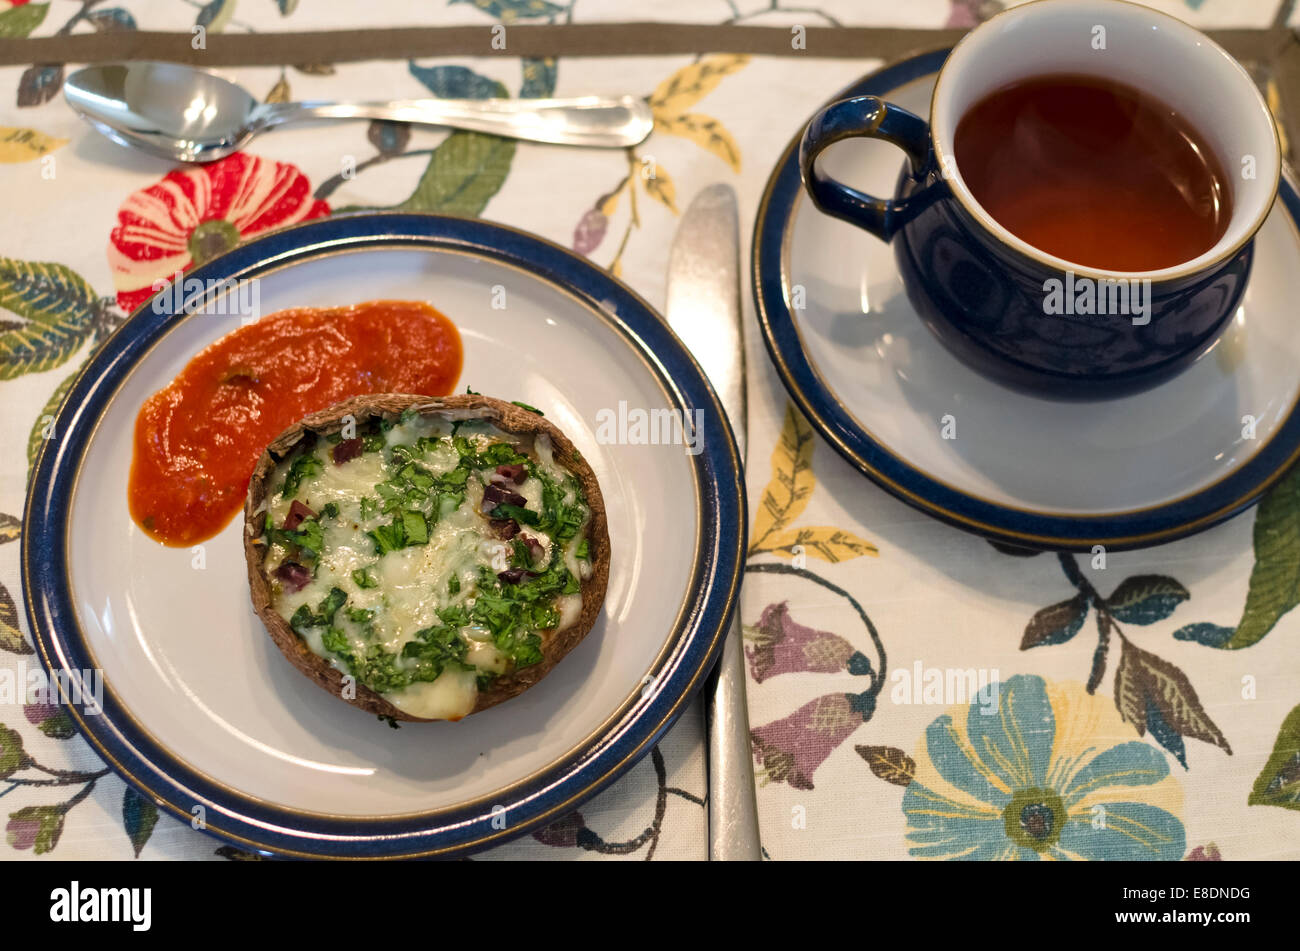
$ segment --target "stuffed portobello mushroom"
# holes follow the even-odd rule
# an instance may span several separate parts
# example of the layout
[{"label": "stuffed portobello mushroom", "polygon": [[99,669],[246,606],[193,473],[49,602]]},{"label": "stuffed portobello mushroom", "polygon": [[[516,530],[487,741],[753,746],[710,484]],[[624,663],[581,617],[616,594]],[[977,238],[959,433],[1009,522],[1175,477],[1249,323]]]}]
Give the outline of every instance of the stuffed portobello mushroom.
[{"label": "stuffed portobello mushroom", "polygon": [[603,501],[593,471],[564,434],[533,409],[474,394],[439,398],[389,394],[352,398],[302,420],[270,443],[252,475],[246,503],[244,541],[253,606],[277,646],[300,671],[337,697],[381,717],[405,720],[456,720],[517,695],[537,683],[590,631],[601,610],[607,583],[610,553]]}]

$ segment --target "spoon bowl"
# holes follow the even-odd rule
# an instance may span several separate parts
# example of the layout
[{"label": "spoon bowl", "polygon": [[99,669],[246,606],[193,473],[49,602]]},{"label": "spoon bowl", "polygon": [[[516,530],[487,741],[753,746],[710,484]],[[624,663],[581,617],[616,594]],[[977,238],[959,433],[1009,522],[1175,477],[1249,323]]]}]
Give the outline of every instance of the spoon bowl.
[{"label": "spoon bowl", "polygon": [[190,162],[206,162],[223,158],[242,147],[254,134],[261,104],[241,87],[210,73],[168,63],[91,66],[75,73],[65,82],[64,95],[69,105],[106,136],[120,144],[132,146],[161,157]]}]

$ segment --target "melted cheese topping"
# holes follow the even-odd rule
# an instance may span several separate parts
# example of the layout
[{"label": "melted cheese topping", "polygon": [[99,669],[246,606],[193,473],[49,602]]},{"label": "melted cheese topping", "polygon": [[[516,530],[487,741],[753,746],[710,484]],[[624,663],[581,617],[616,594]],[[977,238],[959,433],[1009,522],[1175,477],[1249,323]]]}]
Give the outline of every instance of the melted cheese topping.
[{"label": "melted cheese topping", "polygon": [[[436,521],[428,520],[428,543],[411,545],[378,556],[375,541],[367,533],[389,524],[394,516],[382,512],[375,486],[390,480],[402,465],[388,460],[391,446],[412,446],[421,438],[451,435],[451,422],[437,416],[419,416],[391,428],[385,435],[385,450],[367,452],[341,465],[334,465],[325,440],[314,447],[322,470],[304,479],[292,497],[282,498],[279,491],[297,453],[280,462],[268,480],[270,491],[264,506],[274,526],[282,526],[295,499],[317,513],[323,530],[323,546],[311,580],[298,591],[277,582],[272,573],[291,553],[278,541],[269,546],[262,566],[271,583],[273,608],[288,622],[302,606],[314,611],[336,587],[347,593],[347,608],[373,612],[364,624],[339,611],[332,627],[346,635],[351,651],[362,653],[378,645],[404,663],[402,648],[422,630],[442,624],[437,611],[456,606],[472,608],[482,566],[490,565],[494,573],[508,569],[510,551],[480,511],[488,471],[470,472],[459,507],[444,503]],[[418,682],[383,694],[386,700],[411,715],[429,719],[458,719],[473,711],[477,698],[479,673],[502,675],[511,668],[511,657],[494,644],[489,630],[468,625],[458,632],[467,645],[463,660],[472,670],[448,663],[434,681]],[[533,441],[503,432],[484,422],[465,422],[457,433],[468,438],[477,450],[504,441],[531,458],[557,484],[570,476],[554,461],[549,440],[543,434]],[[532,564],[536,571],[545,570],[557,555],[578,582],[591,575],[591,561],[576,556],[585,536],[585,526],[558,554],[555,542],[540,530],[525,526],[521,533],[539,541],[544,554]],[[555,632],[576,623],[582,611],[581,590],[554,598],[559,624],[540,632],[543,653]],[[459,456],[449,440],[442,440],[418,460],[435,477],[457,468]],[[324,627],[305,627],[297,631],[309,648],[345,674],[350,672],[346,661],[324,647]],[[544,483],[533,475],[522,484],[505,486],[524,497],[526,509],[540,509]],[[366,571],[374,587],[361,587],[353,573]],[[331,502],[340,510],[335,518],[321,515]],[[375,500],[363,512],[362,499]]]}]

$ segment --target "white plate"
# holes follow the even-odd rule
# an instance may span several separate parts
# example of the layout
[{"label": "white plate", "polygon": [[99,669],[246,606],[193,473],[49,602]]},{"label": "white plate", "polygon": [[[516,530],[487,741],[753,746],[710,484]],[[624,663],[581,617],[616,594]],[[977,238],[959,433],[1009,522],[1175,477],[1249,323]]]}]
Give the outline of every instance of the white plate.
[{"label": "white plate", "polygon": [[[678,712],[706,669],[730,605],[743,549],[743,503],[732,437],[699,369],[655,314],[621,284],[560,248],[498,226],[429,216],[358,216],[299,226],[244,247],[205,267],[209,276],[256,275],[262,315],[297,306],[334,306],[380,298],[429,300],[460,327],[466,357],[459,386],[537,406],[572,439],[597,474],[607,505],[612,557],[605,611],[586,639],[537,686],[515,699],[456,723],[408,724],[398,730],[327,695],[288,665],[250,609],[238,519],[195,551],[162,547],[134,525],[125,503],[134,423],[141,402],[172,379],[196,352],[239,325],[240,317],[216,316],[214,300],[193,317],[152,321],[148,305],[105,346],[74,387],[35,473],[25,559],[31,623],[47,665],[62,668],[99,667],[110,695],[104,716],[77,716],[90,737],[122,772],[181,814],[203,804],[211,831],[269,850],[305,854],[428,854],[475,846],[531,828],[580,795],[589,795],[634,761]],[[631,408],[704,409],[704,452],[692,456],[685,446],[603,444],[596,436],[602,412]],[[67,539],[66,593],[56,581],[63,564],[56,540]]]}]

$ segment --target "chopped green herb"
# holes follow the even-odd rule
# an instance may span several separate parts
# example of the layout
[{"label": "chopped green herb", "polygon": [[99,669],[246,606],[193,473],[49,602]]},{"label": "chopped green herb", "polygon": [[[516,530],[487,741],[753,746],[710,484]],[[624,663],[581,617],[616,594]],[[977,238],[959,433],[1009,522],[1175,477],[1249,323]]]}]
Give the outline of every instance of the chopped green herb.
[{"label": "chopped green herb", "polygon": [[329,502],[322,508],[321,517],[336,518],[339,514],[339,505],[335,502]]},{"label": "chopped green herb", "polygon": [[400,445],[391,446],[390,455],[391,461],[400,465],[413,463],[420,455],[415,446]]},{"label": "chopped green herb", "polygon": [[529,634],[517,645],[512,655],[516,668],[524,668],[538,663],[542,660],[541,639],[537,634]]},{"label": "chopped green herb", "polygon": [[323,469],[323,463],[311,452],[304,452],[293,460],[280,491],[280,496],[285,499],[294,495],[300,486],[303,479],[319,474]]},{"label": "chopped green herb", "polygon": [[517,668],[540,661],[540,640],[534,632],[555,627],[561,618],[552,602],[557,595],[578,591],[578,582],[558,558],[545,571],[517,585],[500,582],[488,567],[481,568],[480,584],[470,619],[491,633],[494,645],[510,657]]},{"label": "chopped green herb", "polygon": [[443,437],[433,436],[422,436],[417,439],[415,446],[416,452],[422,457],[437,448],[442,441]]},{"label": "chopped green herb", "polygon": [[347,602],[347,596],[346,592],[339,588],[333,587],[325,599],[319,605],[318,610],[322,616],[332,621],[334,614]]},{"label": "chopped green herb", "polygon": [[397,478],[426,493],[435,484],[435,478],[428,470],[412,463],[404,467],[398,473]]},{"label": "chopped green herb", "polygon": [[290,626],[296,632],[301,634],[306,630],[317,626],[315,616],[308,605],[303,604],[295,611],[290,620]]},{"label": "chopped green herb", "polygon": [[314,559],[319,557],[324,545],[323,530],[319,522],[314,519],[305,519],[299,526],[296,532],[292,532],[301,551]]},{"label": "chopped green herb", "polygon": [[360,683],[379,693],[386,693],[401,689],[412,682],[411,674],[397,666],[398,655],[380,648],[369,648],[360,656],[350,656],[345,658],[350,670]]},{"label": "chopped green herb", "polygon": [[[586,519],[586,508],[577,479],[569,479],[562,485],[555,482],[546,473],[539,470],[538,477],[542,481],[541,516],[539,528],[558,542],[563,543],[575,537]],[[565,502],[571,492],[573,501]]]},{"label": "chopped green herb", "polygon": [[322,527],[316,519],[304,519],[296,530],[278,529],[268,526],[269,539],[289,547],[308,560],[318,559],[324,544]]},{"label": "chopped green herb", "polygon": [[558,610],[548,604],[540,603],[532,606],[531,615],[532,625],[539,630],[552,628],[558,625],[561,618]]},{"label": "chopped green herb", "polygon": [[528,545],[517,537],[511,540],[511,556],[509,564],[513,567],[530,568],[532,565],[532,559],[531,552]]},{"label": "chopped green herb", "polygon": [[511,401],[513,405],[514,405],[541,416],[545,415],[542,411],[528,404],[521,401]]},{"label": "chopped green herb", "polygon": [[465,493],[440,493],[437,497],[437,505],[435,509],[433,519],[436,521],[456,511],[465,500]]},{"label": "chopped green herb", "polygon": [[437,482],[438,486],[443,489],[463,488],[467,483],[469,471],[459,467],[437,477]]},{"label": "chopped green herb", "polygon": [[486,447],[479,456],[479,466],[482,468],[513,464],[527,463],[531,461],[514,447],[508,443],[498,442]]},{"label": "chopped green herb", "polygon": [[460,593],[461,587],[459,577],[452,575],[449,580],[448,587],[449,594],[454,595]]},{"label": "chopped green herb", "polygon": [[470,622],[471,618],[468,610],[462,606],[449,606],[436,611],[437,615],[444,625],[457,628],[467,626]]},{"label": "chopped green herb", "polygon": [[418,631],[413,639],[402,646],[402,658],[416,661],[413,680],[430,681],[436,679],[449,664],[465,668],[464,658],[468,650],[468,643],[453,629],[446,626],[437,626]]},{"label": "chopped green herb", "polygon": [[405,543],[402,520],[398,518],[392,523],[378,526],[366,534],[375,542],[376,554],[382,557],[390,552],[398,550],[403,547]]},{"label": "chopped green herb", "polygon": [[362,589],[369,589],[378,587],[379,583],[371,573],[371,568],[366,567],[352,571],[352,579],[357,586]]},{"label": "chopped green herb", "polygon": [[424,516],[420,513],[407,511],[402,513],[402,520],[406,545],[413,545],[426,544],[428,540],[428,527]]},{"label": "chopped green herb", "polygon": [[308,605],[304,604],[299,607],[290,620],[291,627],[300,634],[309,629],[332,626],[336,612],[346,603],[347,595],[342,589],[334,587],[318,606],[317,613],[313,613]]},{"label": "chopped green herb", "polygon": [[498,519],[513,519],[522,525],[537,526],[540,521],[540,516],[536,512],[517,506],[504,503],[500,503],[491,510],[491,517]]},{"label": "chopped green herb", "polygon": [[577,548],[575,554],[578,559],[585,560],[590,560],[589,547],[589,540],[584,538]]},{"label": "chopped green herb", "polygon": [[350,646],[350,642],[345,632],[337,628],[330,627],[322,636],[322,644],[324,648],[332,653],[341,654],[347,652]]}]

